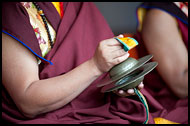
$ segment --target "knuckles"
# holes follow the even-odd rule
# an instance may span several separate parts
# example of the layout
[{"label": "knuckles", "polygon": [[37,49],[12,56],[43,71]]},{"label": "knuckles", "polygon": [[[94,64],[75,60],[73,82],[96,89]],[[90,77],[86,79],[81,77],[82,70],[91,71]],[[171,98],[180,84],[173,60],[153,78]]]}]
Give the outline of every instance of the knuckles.
[{"label": "knuckles", "polygon": [[123,50],[113,51],[113,47],[114,46],[111,46],[112,48],[109,48],[111,47],[107,44],[110,42],[114,43],[113,42],[113,40],[116,41],[115,39],[108,39],[106,40],[102,40],[98,45],[96,53],[97,57],[96,57],[99,68],[100,66],[101,71],[105,72],[109,71],[112,67],[123,61],[123,56],[125,53],[125,51]]}]

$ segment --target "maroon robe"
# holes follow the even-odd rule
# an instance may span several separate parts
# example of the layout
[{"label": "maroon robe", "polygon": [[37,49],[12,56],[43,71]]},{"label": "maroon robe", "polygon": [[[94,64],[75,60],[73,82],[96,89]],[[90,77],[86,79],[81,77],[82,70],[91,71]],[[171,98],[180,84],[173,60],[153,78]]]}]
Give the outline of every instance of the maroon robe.
[{"label": "maroon robe", "polygon": [[[114,36],[110,28],[104,18],[93,4],[86,2],[82,3],[78,2],[75,3],[69,2],[65,8],[63,18],[61,21],[56,10],[51,3],[45,3],[37,2],[43,10],[49,21],[57,33],[55,44],[52,50],[44,57],[46,59],[41,58],[41,52],[36,37],[30,24],[28,15],[26,11],[19,2],[8,2],[2,4],[2,28],[4,33],[8,33],[17,38],[19,42],[26,44],[26,47],[31,49],[31,53],[33,53],[43,61],[40,65],[39,75],[40,79],[44,79],[64,74],[81,64],[93,56],[98,43],[102,40],[110,38]],[[119,124],[142,123],[146,120],[146,111],[143,105],[140,101],[137,96],[132,96],[124,98],[111,93],[104,94],[100,92],[102,88],[96,88],[100,80],[104,78],[105,74],[96,80],[85,90],[68,104],[52,112],[42,114],[32,119],[28,119],[21,114],[3,86],[2,91],[2,119],[7,122],[23,124],[33,124],[40,123],[47,124],[52,123],[59,124],[57,123],[66,124],[82,124],[80,123],[91,124],[99,123],[106,124]],[[151,109],[150,112],[149,123],[154,123],[153,117],[163,115],[163,113],[167,115],[167,111],[158,102],[147,89],[143,89],[142,92],[145,96]]]}]

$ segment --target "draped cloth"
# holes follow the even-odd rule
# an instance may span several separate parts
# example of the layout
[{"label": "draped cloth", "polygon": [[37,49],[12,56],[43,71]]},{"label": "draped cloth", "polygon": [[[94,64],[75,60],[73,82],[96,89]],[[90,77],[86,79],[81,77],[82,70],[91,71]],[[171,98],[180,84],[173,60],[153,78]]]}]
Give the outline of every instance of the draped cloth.
[{"label": "draped cloth", "polygon": [[[164,81],[159,74],[155,68],[151,73],[146,75],[144,80],[142,81],[145,85],[144,91],[145,89],[153,99],[149,100],[149,97],[147,97],[149,108],[151,115],[155,118],[159,117],[175,122],[185,124],[183,123],[188,123],[188,98],[182,99],[177,98],[171,91],[167,86],[167,85]],[[144,43],[141,34],[142,25],[144,17],[149,9],[158,9],[168,14],[169,14],[175,18],[179,28],[179,32],[188,51],[188,19],[186,15],[174,4],[169,2],[145,2],[140,5],[137,9],[137,13],[138,25],[135,37],[139,44],[136,49],[138,50],[138,56],[141,57],[148,54],[148,52],[146,48],[143,43]]]},{"label": "draped cloth", "polygon": [[[56,10],[50,2],[38,2],[39,5],[43,10],[48,20],[56,32],[56,38],[54,46],[43,59],[41,57],[41,53],[38,42],[29,21],[29,18],[27,12],[19,2],[2,2],[2,28],[3,32],[17,38],[18,42],[29,48],[31,52],[43,61],[39,66],[39,75],[40,79],[45,79],[61,75],[66,73],[92,57],[99,42],[102,40],[110,38],[114,36],[109,26],[99,11],[92,2],[68,2],[64,10],[64,15],[62,20]],[[24,117],[18,109],[2,84],[2,118],[4,122],[23,124],[82,124],[80,123],[89,124],[120,124],[143,123],[146,119],[146,111],[143,105],[139,100],[137,96],[131,96],[124,98],[112,93],[101,93],[101,88],[96,87],[99,83],[106,75],[106,73],[97,79],[79,95],[68,104],[56,110],[42,114],[32,119]],[[164,108],[170,106],[167,104],[164,106],[159,103],[157,98],[165,92],[157,92],[159,95],[155,98],[151,90],[146,89],[142,89],[142,93],[146,98],[150,108],[149,123],[154,123],[153,117],[162,115],[170,118],[180,111],[181,116],[187,113],[187,100],[180,100],[173,96],[171,100],[166,96],[161,100],[178,101],[173,105],[181,107],[173,109],[172,113],[170,113]],[[181,123],[187,123],[186,117],[182,118]],[[169,93],[164,95],[169,96]]]}]

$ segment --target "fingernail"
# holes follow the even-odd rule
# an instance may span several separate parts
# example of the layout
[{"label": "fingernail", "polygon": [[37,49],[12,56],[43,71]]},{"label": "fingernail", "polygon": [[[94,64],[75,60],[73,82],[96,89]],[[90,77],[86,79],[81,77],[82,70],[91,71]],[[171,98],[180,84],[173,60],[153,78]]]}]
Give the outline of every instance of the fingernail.
[{"label": "fingernail", "polygon": [[127,57],[129,57],[129,55],[131,54],[127,53]]},{"label": "fingernail", "polygon": [[123,90],[119,90],[119,94],[123,94],[124,91]]},{"label": "fingernail", "polygon": [[126,60],[129,56],[129,53],[128,53],[125,55],[124,56]]},{"label": "fingernail", "polygon": [[138,87],[143,88],[144,86],[145,85],[141,82]]},{"label": "fingernail", "polygon": [[121,33],[118,37],[124,38],[122,37],[124,37]]},{"label": "fingernail", "polygon": [[134,92],[134,90],[133,89],[129,89],[126,91],[130,94],[133,94]]}]

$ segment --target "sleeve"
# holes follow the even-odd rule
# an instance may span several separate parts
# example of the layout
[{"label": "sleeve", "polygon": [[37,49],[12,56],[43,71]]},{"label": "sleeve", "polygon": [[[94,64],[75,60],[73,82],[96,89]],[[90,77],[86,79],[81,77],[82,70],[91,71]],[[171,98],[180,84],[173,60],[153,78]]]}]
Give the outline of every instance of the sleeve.
[{"label": "sleeve", "polygon": [[52,64],[51,62],[43,58],[41,52],[39,45],[31,24],[30,23],[29,16],[27,12],[20,2],[2,2],[2,32],[14,38],[15,39],[27,48],[35,55],[41,60],[45,62],[50,62],[48,63]]}]

